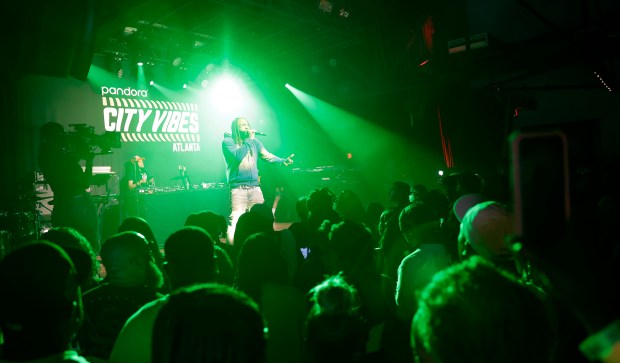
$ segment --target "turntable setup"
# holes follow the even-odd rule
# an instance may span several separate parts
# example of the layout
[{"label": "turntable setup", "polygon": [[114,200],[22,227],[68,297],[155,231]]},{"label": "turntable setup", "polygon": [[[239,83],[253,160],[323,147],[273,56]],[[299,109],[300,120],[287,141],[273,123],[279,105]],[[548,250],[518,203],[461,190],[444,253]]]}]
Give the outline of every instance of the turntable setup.
[{"label": "turntable setup", "polygon": [[149,188],[145,189],[147,193],[151,194],[156,193],[168,193],[181,192],[191,190],[221,189],[228,187],[225,183],[217,182],[203,182],[200,184],[194,184],[187,187],[180,186],[164,187]]}]

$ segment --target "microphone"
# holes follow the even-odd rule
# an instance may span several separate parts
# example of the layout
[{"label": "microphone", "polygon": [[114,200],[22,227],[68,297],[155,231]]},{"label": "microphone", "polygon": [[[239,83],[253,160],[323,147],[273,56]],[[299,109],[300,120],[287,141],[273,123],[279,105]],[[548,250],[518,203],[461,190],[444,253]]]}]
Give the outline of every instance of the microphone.
[{"label": "microphone", "polygon": [[[255,135],[263,136],[267,136],[267,134],[265,133],[254,130],[250,130],[250,132],[254,132]],[[224,137],[232,137],[232,134],[228,132],[224,132]]]}]

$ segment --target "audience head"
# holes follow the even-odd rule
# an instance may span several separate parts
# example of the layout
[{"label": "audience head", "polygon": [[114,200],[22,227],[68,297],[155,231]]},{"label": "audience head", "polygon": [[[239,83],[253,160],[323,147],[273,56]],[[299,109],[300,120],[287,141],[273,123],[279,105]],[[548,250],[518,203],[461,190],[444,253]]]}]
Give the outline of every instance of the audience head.
[{"label": "audience head", "polygon": [[361,199],[356,193],[350,190],[344,190],[339,193],[335,199],[334,208],[338,213],[342,219],[349,219],[357,221],[363,223],[367,223],[367,218],[365,209]]},{"label": "audience head", "polygon": [[374,259],[374,250],[375,242],[369,229],[361,223],[350,220],[345,220],[331,226],[329,237],[329,242],[325,252],[326,263],[332,272],[345,271],[348,275],[374,268],[375,264]]},{"label": "audience head", "polygon": [[250,211],[256,213],[272,224],[275,222],[275,216],[274,216],[272,208],[266,204],[262,203],[261,203],[253,205],[250,209]]},{"label": "audience head", "polygon": [[121,232],[131,231],[140,233],[149,242],[157,242],[151,227],[146,220],[140,217],[134,217],[128,217],[124,219],[118,229],[119,234]]},{"label": "audience head", "polygon": [[441,184],[448,199],[450,204],[454,203],[462,195],[470,193],[481,193],[483,186],[483,180],[480,175],[470,172],[456,172],[448,175],[441,179]]},{"label": "audience head", "polygon": [[436,214],[438,218],[447,218],[451,206],[446,194],[441,191],[437,189],[432,189],[420,197],[420,201],[430,207]]},{"label": "audience head", "polygon": [[392,184],[389,194],[391,206],[383,211],[380,216],[377,228],[380,235],[383,241],[394,241],[401,238],[401,233],[398,227],[398,218],[400,213],[404,207],[411,203],[409,201],[410,188],[409,184],[401,181],[397,181]]},{"label": "audience head", "polygon": [[202,211],[197,213],[193,213],[188,216],[185,221],[185,226],[193,226],[200,227],[207,231],[211,236],[213,238],[214,242],[218,242],[220,237],[222,237],[226,231],[227,227],[226,220],[224,216],[215,213],[211,211]]},{"label": "audience head", "polygon": [[263,285],[267,283],[282,284],[288,284],[288,271],[286,261],[280,249],[280,245],[275,241],[273,233],[256,233],[247,238],[240,251],[238,260],[237,273],[235,284],[237,288],[243,291],[259,302]]},{"label": "audience head", "polygon": [[454,203],[452,207],[452,211],[456,217],[459,222],[462,222],[463,218],[468,211],[474,206],[480,203],[484,202],[488,200],[484,195],[477,193],[468,193],[458,198]]},{"label": "audience head", "polygon": [[392,183],[389,192],[389,198],[390,202],[397,206],[405,205],[409,203],[409,196],[411,187],[408,183],[401,181],[396,181]]},{"label": "audience head", "polygon": [[241,215],[238,220],[235,228],[234,237],[235,244],[239,249],[248,237],[253,234],[263,232],[269,232],[273,231],[273,223],[257,212],[253,211],[248,211]]},{"label": "audience head", "polygon": [[216,276],[216,268],[214,244],[213,240],[209,234],[202,228],[193,226],[186,226],[176,231],[169,236],[165,242],[164,248],[166,259],[165,268],[173,289],[197,283],[203,283],[215,281]]},{"label": "audience head", "polygon": [[312,306],[306,321],[306,346],[310,362],[337,362],[341,363],[358,362],[361,355],[365,353],[368,334],[364,320],[360,314],[360,300],[356,289],[346,281],[341,274],[330,276],[309,291],[309,295]]},{"label": "audience head", "polygon": [[309,291],[309,300],[312,305],[309,314],[310,315],[329,314],[327,315],[348,314],[358,314],[360,307],[360,302],[357,290],[353,286],[348,283],[342,273],[329,276]]},{"label": "audience head", "polygon": [[432,208],[423,203],[415,203],[407,206],[402,210],[399,216],[399,227],[403,235],[409,244],[414,248],[423,243],[433,243],[433,234],[439,226],[438,219]]},{"label": "audience head", "polygon": [[409,201],[410,203],[419,202],[424,195],[428,192],[427,187],[422,184],[416,184],[411,187],[411,190],[409,196]]},{"label": "audience head", "polygon": [[307,203],[307,207],[310,217],[319,219],[323,218],[328,219],[327,217],[332,216],[334,211],[333,207],[334,207],[335,196],[333,192],[327,187],[323,187],[323,188],[313,190],[308,197]]},{"label": "audience head", "polygon": [[163,284],[163,275],[160,269],[155,262],[148,243],[144,236],[137,232],[131,231],[127,231],[118,233],[108,238],[102,246],[100,255],[106,271],[106,276],[105,281],[117,286],[147,286],[157,289],[161,288]]},{"label": "audience head", "polygon": [[154,233],[152,229],[146,220],[142,218],[138,217],[129,217],[124,219],[118,229],[118,232],[122,232],[131,231],[136,232],[144,236],[148,243],[152,255],[157,266],[161,269],[163,264],[163,257],[159,245],[156,240]]},{"label": "audience head", "polygon": [[87,239],[75,229],[70,227],[54,227],[42,234],[40,239],[48,241],[61,247],[68,254],[76,268],[78,280],[83,292],[97,284],[98,270],[99,266],[96,255]]},{"label": "audience head", "polygon": [[0,324],[4,339],[2,355],[4,359],[17,361],[37,359],[69,349],[71,340],[79,327],[83,314],[80,288],[76,270],[70,257],[61,247],[46,241],[35,241],[23,245],[13,250],[0,261]]},{"label": "audience head", "polygon": [[388,193],[392,206],[401,206],[409,204],[409,191],[411,190],[411,186],[403,181],[398,180],[398,181],[393,182]]},{"label": "audience head", "polygon": [[466,213],[462,217],[459,236],[459,255],[466,256],[468,252],[472,252],[490,260],[504,260],[513,258],[510,247],[506,238],[513,234],[513,223],[511,215],[503,205],[494,201],[485,201],[487,202],[478,203],[468,209]]},{"label": "audience head", "polygon": [[455,362],[470,363],[501,362],[505,363],[540,362],[552,362],[555,346],[555,331],[546,305],[538,294],[478,255],[473,257],[436,274],[420,295],[417,311],[412,321],[411,341],[418,362]]},{"label": "audience head", "polygon": [[240,363],[263,363],[266,359],[266,327],[257,305],[244,293],[223,285],[211,284],[203,284],[183,288],[171,293],[163,305],[156,319],[153,330],[152,353],[153,363],[173,363],[177,362],[196,363],[217,363],[221,362]]}]

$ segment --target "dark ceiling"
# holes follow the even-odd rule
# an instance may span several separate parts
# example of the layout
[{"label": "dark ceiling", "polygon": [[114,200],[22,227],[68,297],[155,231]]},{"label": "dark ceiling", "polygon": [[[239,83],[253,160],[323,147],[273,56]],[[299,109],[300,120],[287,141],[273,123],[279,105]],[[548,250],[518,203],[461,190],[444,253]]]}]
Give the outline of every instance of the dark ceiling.
[{"label": "dark ceiling", "polygon": [[251,71],[258,70],[263,74],[294,72],[305,72],[320,71],[319,67],[328,67],[329,61],[338,62],[340,56],[365,49],[367,53],[372,53],[377,44],[370,44],[380,22],[371,20],[369,1],[349,1],[350,5],[344,4],[334,7],[330,13],[319,9],[319,1],[147,1],[140,3],[124,4],[118,8],[106,9],[96,33],[94,51],[96,55],[119,55],[130,58],[140,57],[159,65],[170,64],[177,58],[177,67],[185,69],[193,76],[210,63],[218,65],[227,62]]},{"label": "dark ceiling", "polygon": [[[446,0],[433,2],[390,0],[137,0],[133,1],[25,0],[11,5],[8,15],[22,20],[19,29],[23,40],[18,45],[26,72],[62,74],[68,67],[72,75],[84,78],[93,59],[103,57],[130,60],[141,58],[150,63],[169,66],[176,58],[181,68],[194,76],[210,63],[217,65],[227,62],[246,69],[254,77],[298,78],[309,77],[326,82],[329,88],[346,82],[346,89],[365,94],[405,89],[431,77],[439,84],[462,81],[480,85],[531,86],[535,83],[526,80],[564,70],[551,84],[548,78],[537,82],[548,87],[599,87],[592,75],[595,70],[604,75],[610,84],[616,85],[620,42],[620,2],[612,0]],[[487,46],[448,56],[448,41],[483,33],[489,41]],[[423,24],[430,16],[434,21],[434,44],[432,52],[424,49]],[[47,71],[50,63],[60,68],[60,72]],[[16,28],[5,25],[7,33],[16,32]],[[430,60],[426,67],[418,67],[425,60]],[[327,3],[331,4],[331,11],[325,11]]]},{"label": "dark ceiling", "polygon": [[[222,59],[264,71],[306,73],[327,68],[330,60],[343,67],[350,76],[362,78],[376,86],[389,87],[389,83],[415,82],[416,73],[410,73],[427,54],[423,50],[422,24],[429,15],[433,17],[435,33],[435,74],[438,78],[488,81],[509,81],[537,76],[566,67],[595,68],[614,77],[620,46],[620,2],[612,0],[551,0],[543,2],[527,0],[451,0],[435,2],[405,1],[333,0],[331,13],[321,9],[319,0],[179,0],[175,1],[150,0],[119,3],[99,10],[94,49],[95,54],[119,52],[131,56],[141,55],[159,62],[170,62],[177,57],[181,57],[184,67],[203,66],[209,62],[220,63]],[[490,40],[487,47],[469,52],[467,56],[456,54],[451,59],[447,57],[447,41],[485,32]],[[128,36],[126,29],[136,30]],[[584,79],[592,79],[587,71]]]}]

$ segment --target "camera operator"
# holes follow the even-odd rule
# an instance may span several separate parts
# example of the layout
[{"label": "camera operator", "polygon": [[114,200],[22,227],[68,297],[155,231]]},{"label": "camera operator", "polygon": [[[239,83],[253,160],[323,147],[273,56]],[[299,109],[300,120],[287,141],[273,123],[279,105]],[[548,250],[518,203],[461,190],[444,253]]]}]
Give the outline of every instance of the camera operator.
[{"label": "camera operator", "polygon": [[[48,122],[40,128],[40,141],[38,159],[39,166],[53,193],[53,206],[51,221],[53,227],[73,227],[86,237],[97,254],[99,250],[99,241],[97,209],[87,190],[90,186],[94,154],[87,148],[75,144],[74,139],[69,137],[61,124],[54,122]],[[80,165],[83,160],[85,164],[85,169]]]}]

